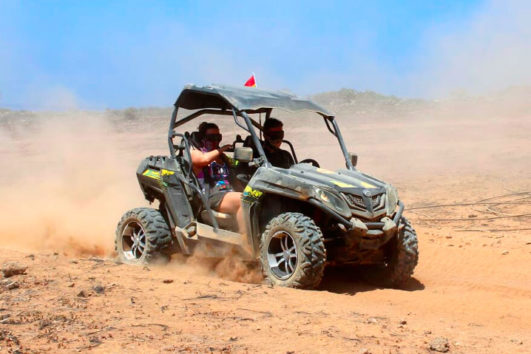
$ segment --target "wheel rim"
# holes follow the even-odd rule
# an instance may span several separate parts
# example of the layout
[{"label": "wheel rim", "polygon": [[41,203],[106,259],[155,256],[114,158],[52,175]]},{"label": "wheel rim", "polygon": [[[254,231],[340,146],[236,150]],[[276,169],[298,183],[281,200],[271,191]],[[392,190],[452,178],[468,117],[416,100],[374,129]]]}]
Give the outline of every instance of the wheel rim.
[{"label": "wheel rim", "polygon": [[298,261],[296,244],[292,236],[287,231],[277,231],[270,240],[267,250],[267,255],[269,267],[274,276],[281,280],[285,280],[291,277],[295,271]]},{"label": "wheel rim", "polygon": [[135,221],[130,221],[124,228],[122,234],[122,248],[124,256],[127,260],[136,260],[140,259],[143,255],[145,250],[146,242],[146,237],[145,232],[143,228],[139,223]]}]

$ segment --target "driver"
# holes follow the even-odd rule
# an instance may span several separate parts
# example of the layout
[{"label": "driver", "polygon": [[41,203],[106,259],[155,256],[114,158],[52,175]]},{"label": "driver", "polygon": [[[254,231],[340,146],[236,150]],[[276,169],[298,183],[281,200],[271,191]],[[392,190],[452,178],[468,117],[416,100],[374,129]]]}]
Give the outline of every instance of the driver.
[{"label": "driver", "polygon": [[264,142],[263,146],[265,154],[269,162],[274,166],[288,169],[295,163],[291,155],[288,151],[280,149],[284,137],[283,124],[280,120],[271,117],[266,119],[263,126]]},{"label": "driver", "polygon": [[229,181],[229,160],[224,152],[233,146],[227,145],[219,146],[222,139],[218,126],[213,123],[202,122],[198,128],[201,141],[201,148],[192,147],[191,151],[191,155],[193,170],[199,181],[204,192],[208,197],[209,207],[219,212],[235,214],[240,230],[243,228],[243,216],[241,206],[241,193],[233,191],[232,187]]}]

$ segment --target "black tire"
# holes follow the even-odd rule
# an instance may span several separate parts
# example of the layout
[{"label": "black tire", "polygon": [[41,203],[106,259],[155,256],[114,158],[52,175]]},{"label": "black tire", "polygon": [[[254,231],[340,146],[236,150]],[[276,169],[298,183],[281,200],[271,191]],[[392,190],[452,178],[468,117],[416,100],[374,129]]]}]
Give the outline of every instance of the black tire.
[{"label": "black tire", "polygon": [[[163,263],[169,260],[168,250],[172,244],[172,237],[167,223],[159,211],[151,208],[135,208],[125,213],[118,224],[116,229],[115,248],[119,258],[122,262],[132,264],[143,264],[157,262]],[[135,249],[133,233],[140,235],[139,231],[142,231],[143,237],[136,237],[138,241]],[[142,239],[144,245],[143,249],[139,246]]]},{"label": "black tire", "polygon": [[[265,278],[274,285],[296,288],[312,289],[318,286],[322,279],[326,261],[326,252],[322,232],[312,219],[300,213],[286,212],[272,219],[267,225],[261,239],[260,254],[260,260]],[[285,253],[283,249],[289,249],[291,253]],[[273,254],[284,254],[278,257]],[[295,256],[295,260],[290,262]],[[277,262],[276,266],[272,265]],[[289,254],[293,256],[285,256]]]},{"label": "black tire", "polygon": [[418,249],[418,241],[416,233],[408,220],[404,217],[402,217],[401,222],[404,226],[395,239],[391,241],[389,251],[389,261],[387,266],[388,274],[388,278],[394,287],[403,287],[411,277],[418,262],[418,258],[419,254]]}]

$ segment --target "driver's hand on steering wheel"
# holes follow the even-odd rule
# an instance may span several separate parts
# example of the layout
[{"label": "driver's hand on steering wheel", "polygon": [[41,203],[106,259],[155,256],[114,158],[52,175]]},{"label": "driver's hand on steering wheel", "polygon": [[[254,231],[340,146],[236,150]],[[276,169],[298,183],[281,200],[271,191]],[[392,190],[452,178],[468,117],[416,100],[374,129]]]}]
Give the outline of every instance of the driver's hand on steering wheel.
[{"label": "driver's hand on steering wheel", "polygon": [[233,145],[231,144],[228,144],[221,146],[219,149],[220,152],[222,153],[233,148]]}]

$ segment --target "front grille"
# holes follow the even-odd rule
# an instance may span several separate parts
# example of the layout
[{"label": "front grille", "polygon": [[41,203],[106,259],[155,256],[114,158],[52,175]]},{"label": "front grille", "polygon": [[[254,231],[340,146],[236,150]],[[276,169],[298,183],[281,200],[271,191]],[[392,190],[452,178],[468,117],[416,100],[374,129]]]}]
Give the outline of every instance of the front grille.
[{"label": "front grille", "polygon": [[385,196],[384,194],[380,194],[372,197],[372,207],[374,212],[380,211],[380,210],[384,209],[385,205]]},{"label": "front grille", "polygon": [[355,195],[348,194],[344,194],[350,207],[352,207],[359,210],[365,210],[366,208],[365,202],[364,202],[363,198]]},{"label": "front grille", "polygon": [[[359,210],[364,211],[368,209],[366,204],[363,198],[359,196],[350,194],[344,194],[345,197],[350,207]],[[386,195],[382,194],[369,197],[373,212],[379,211],[385,208],[385,196]]]}]

